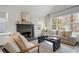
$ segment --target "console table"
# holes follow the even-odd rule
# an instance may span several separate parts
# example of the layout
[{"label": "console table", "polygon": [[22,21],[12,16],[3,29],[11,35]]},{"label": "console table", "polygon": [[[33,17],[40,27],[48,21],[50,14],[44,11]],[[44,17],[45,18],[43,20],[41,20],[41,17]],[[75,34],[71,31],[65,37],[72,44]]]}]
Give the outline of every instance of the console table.
[{"label": "console table", "polygon": [[38,38],[38,43],[44,42],[45,40],[50,42],[53,43],[53,52],[54,52],[58,49],[60,48],[60,38],[54,39],[53,37],[51,38],[46,37],[42,36],[41,36],[39,37]]}]

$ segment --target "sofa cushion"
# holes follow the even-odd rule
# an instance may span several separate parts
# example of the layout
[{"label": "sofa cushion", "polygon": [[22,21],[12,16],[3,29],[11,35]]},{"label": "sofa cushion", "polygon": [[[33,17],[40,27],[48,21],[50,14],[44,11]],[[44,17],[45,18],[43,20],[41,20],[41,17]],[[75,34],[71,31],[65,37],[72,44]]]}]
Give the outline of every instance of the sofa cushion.
[{"label": "sofa cushion", "polygon": [[75,45],[76,44],[76,40],[74,38],[70,37],[61,37],[61,42],[64,43],[71,45]]},{"label": "sofa cushion", "polygon": [[71,31],[67,31],[69,32],[65,31],[65,37],[70,37],[72,33]]},{"label": "sofa cushion", "polygon": [[71,31],[64,31],[60,32],[60,34],[61,38],[62,36],[65,37],[70,37],[72,33]]},{"label": "sofa cushion", "polygon": [[65,36],[65,31],[61,31],[59,35],[61,36],[59,37]]}]

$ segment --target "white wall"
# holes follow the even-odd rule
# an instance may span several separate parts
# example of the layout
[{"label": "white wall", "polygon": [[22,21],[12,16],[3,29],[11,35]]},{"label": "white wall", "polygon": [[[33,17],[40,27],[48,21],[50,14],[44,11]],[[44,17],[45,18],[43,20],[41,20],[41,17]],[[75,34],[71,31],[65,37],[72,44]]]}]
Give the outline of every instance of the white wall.
[{"label": "white wall", "polygon": [[17,31],[16,30],[16,21],[19,20],[20,20],[20,12],[16,10],[11,11],[13,10],[9,10],[8,13],[8,22],[9,26],[8,31],[13,32]]},{"label": "white wall", "polygon": [[[13,33],[11,32],[16,32],[16,25],[17,21],[21,19],[21,11],[14,8],[9,8],[1,7],[0,5],[0,12],[2,12],[3,11],[8,13],[8,18],[6,19],[8,22],[8,27],[6,29],[7,31]],[[43,17],[36,17],[32,16],[31,19],[31,20],[35,27],[35,37],[37,37],[40,33],[42,31],[38,30],[39,23],[40,24],[42,29],[44,25],[45,27],[45,18]],[[1,35],[0,40],[0,45],[3,44],[4,40],[4,36],[2,37]],[[2,38],[3,38],[3,39],[2,40]]]},{"label": "white wall", "polygon": [[0,8],[0,11],[4,11],[8,13],[8,18],[5,20],[8,20],[8,28],[6,30],[9,32],[15,32],[16,30],[16,21],[19,20],[20,20],[20,12],[17,10],[12,9],[8,8]]},{"label": "white wall", "polygon": [[[45,27],[45,17],[42,17],[38,18],[40,17],[36,18],[37,17],[33,18],[32,16],[32,22],[35,26],[35,37],[38,37],[40,33],[42,28]],[[40,30],[38,29],[39,25],[41,25],[41,29]]]},{"label": "white wall", "polygon": [[[10,9],[11,8],[8,9],[4,8],[0,8],[0,12],[2,12],[3,11],[8,13],[8,18],[4,19],[7,20],[8,27],[7,25],[6,30],[8,32],[15,32],[16,30],[16,20],[19,20],[20,18],[20,14],[18,10]],[[4,35],[0,36],[0,45],[5,43],[6,37],[8,35]]]},{"label": "white wall", "polygon": [[[12,9],[8,8],[1,8],[0,11],[6,11],[8,14],[8,20],[7,18],[8,22],[8,29],[5,29],[9,32],[15,32],[16,30],[16,21],[20,20],[21,18],[20,14],[21,12],[21,11],[14,9],[10,8]],[[41,30],[38,30],[39,23],[40,25],[41,23],[41,27],[45,26],[45,18],[43,17],[36,17],[32,16],[31,18],[31,22],[35,25],[35,37],[37,37],[39,35],[40,31]]]}]

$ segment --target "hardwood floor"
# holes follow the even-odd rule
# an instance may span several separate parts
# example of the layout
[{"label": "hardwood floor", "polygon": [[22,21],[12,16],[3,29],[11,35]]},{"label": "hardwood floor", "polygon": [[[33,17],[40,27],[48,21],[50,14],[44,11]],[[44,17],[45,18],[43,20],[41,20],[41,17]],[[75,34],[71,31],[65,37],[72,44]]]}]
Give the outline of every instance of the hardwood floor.
[{"label": "hardwood floor", "polygon": [[3,53],[1,49],[0,48],[0,53]]},{"label": "hardwood floor", "polygon": [[[52,45],[45,42],[41,42],[43,43],[40,43],[40,53],[79,53],[79,44],[75,45],[77,46],[72,46],[65,44],[61,43],[61,47],[55,52],[53,52],[53,50]],[[33,43],[37,44],[37,40],[32,40],[34,41],[30,41]]]},{"label": "hardwood floor", "polygon": [[[79,53],[79,44],[78,42],[76,46],[72,46],[65,44],[61,43],[61,47],[55,52],[53,52],[53,48],[52,47],[53,45],[49,43],[45,42],[41,42],[43,43],[40,43],[40,45],[39,49],[40,53]],[[29,41],[34,44],[38,44],[38,41],[36,40],[32,40],[34,41]],[[0,54],[2,52],[0,49]]]}]

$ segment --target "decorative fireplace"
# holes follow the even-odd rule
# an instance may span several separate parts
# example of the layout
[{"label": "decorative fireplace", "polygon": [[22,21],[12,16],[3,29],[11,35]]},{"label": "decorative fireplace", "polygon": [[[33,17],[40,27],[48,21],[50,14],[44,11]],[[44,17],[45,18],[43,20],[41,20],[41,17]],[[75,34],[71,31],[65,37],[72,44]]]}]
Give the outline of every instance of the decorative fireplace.
[{"label": "decorative fireplace", "polygon": [[27,38],[31,38],[32,37],[32,33],[30,32],[23,32],[22,35],[23,35]]},{"label": "decorative fireplace", "polygon": [[27,41],[31,41],[34,37],[34,25],[32,24],[17,24],[17,32],[19,32],[29,40]]}]

